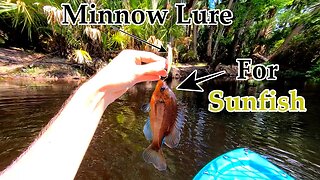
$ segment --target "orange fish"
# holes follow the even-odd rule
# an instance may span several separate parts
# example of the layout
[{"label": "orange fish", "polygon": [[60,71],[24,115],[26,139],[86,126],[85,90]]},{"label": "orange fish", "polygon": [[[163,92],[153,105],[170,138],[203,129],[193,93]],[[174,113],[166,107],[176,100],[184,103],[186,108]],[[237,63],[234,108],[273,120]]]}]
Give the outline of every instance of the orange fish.
[{"label": "orange fish", "polygon": [[178,113],[178,109],[176,97],[172,91],[163,80],[159,80],[153,93],[151,99],[149,108],[147,107],[143,107],[147,110],[150,109],[149,116],[150,114],[150,119],[147,121],[143,131],[148,141],[152,139],[152,142],[150,146],[144,150],[143,155],[144,160],[149,163],[153,163],[154,167],[161,171],[166,170],[167,166],[165,159],[162,152],[161,147],[163,143],[172,148],[176,147],[180,141],[181,129],[183,125],[183,121],[182,114]]}]

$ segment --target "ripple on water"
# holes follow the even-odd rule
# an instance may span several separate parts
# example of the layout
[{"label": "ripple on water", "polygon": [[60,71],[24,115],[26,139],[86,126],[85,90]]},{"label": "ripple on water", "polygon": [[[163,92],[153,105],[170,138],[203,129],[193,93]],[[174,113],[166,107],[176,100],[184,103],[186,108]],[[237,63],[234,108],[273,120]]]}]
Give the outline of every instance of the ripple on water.
[{"label": "ripple on water", "polygon": [[[173,150],[163,146],[164,155],[168,164],[168,172],[159,172],[151,165],[145,163],[142,157],[142,152],[150,143],[144,137],[142,129],[148,114],[141,111],[140,107],[150,100],[154,85],[153,83],[137,85],[126,94],[109,106],[103,116],[78,172],[76,179],[190,179],[207,163],[219,155],[237,147],[248,147],[266,157],[272,162],[293,176],[298,179],[320,179],[320,154],[319,150],[320,144],[320,125],[317,120],[320,105],[317,99],[317,91],[307,93],[306,98],[308,113],[229,113],[225,112],[217,113],[211,113],[207,111],[207,94],[175,91],[178,100],[185,112],[186,121],[179,146]],[[4,84],[0,84],[0,168],[4,168],[24,150],[33,140],[41,129],[52,118],[75,87],[68,84],[48,84],[41,86],[8,83]],[[232,94],[232,89],[229,85],[221,88]],[[251,87],[252,91],[259,91],[255,87]]]}]

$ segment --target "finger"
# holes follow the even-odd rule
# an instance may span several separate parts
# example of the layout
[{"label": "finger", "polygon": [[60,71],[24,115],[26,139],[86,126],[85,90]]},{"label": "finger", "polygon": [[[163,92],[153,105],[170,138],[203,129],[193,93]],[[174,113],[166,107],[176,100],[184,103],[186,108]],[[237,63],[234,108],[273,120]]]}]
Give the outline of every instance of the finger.
[{"label": "finger", "polygon": [[152,75],[141,75],[143,76],[139,76],[136,81],[138,82],[136,83],[147,81],[155,81],[160,79],[161,77],[162,76]]},{"label": "finger", "polygon": [[165,66],[166,66],[164,62],[159,62],[161,61],[157,62],[156,62],[143,65],[139,65],[137,66],[137,70],[136,74],[139,75],[143,75],[147,74],[151,75],[166,76],[167,74],[167,72],[165,70]]},{"label": "finger", "polygon": [[148,63],[159,61],[161,61],[166,62],[166,58],[159,56],[151,52],[142,51],[134,50],[134,52],[132,52],[136,58],[136,62],[137,64]]},{"label": "finger", "polygon": [[168,74],[166,70],[162,70],[158,72],[158,75],[164,77],[166,77]]}]

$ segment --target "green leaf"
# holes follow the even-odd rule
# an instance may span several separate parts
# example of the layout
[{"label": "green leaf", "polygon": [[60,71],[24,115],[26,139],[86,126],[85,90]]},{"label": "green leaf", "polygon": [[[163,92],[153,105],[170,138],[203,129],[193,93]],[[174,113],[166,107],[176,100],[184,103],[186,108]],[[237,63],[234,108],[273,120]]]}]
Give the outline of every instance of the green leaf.
[{"label": "green leaf", "polygon": [[92,59],[88,52],[84,50],[79,49],[81,50],[76,50],[74,51],[75,59],[76,62],[82,64],[86,63],[88,61],[92,61]]},{"label": "green leaf", "polygon": [[0,1],[0,14],[6,12],[12,11],[17,9],[17,4],[13,3],[11,3],[4,1]]}]

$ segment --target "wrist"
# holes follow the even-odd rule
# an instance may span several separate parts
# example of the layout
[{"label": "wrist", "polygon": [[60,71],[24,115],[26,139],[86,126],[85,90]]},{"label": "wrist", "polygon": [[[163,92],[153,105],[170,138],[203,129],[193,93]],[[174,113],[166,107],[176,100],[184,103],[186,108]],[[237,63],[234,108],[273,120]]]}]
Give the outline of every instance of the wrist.
[{"label": "wrist", "polygon": [[83,84],[80,88],[82,88],[82,90],[81,91],[85,93],[85,96],[87,96],[89,101],[95,102],[95,104],[100,103],[103,99],[103,101],[105,108],[111,103],[114,102],[111,100],[112,98],[111,88],[109,84],[98,76],[100,74],[98,74],[94,76],[89,80]]}]

